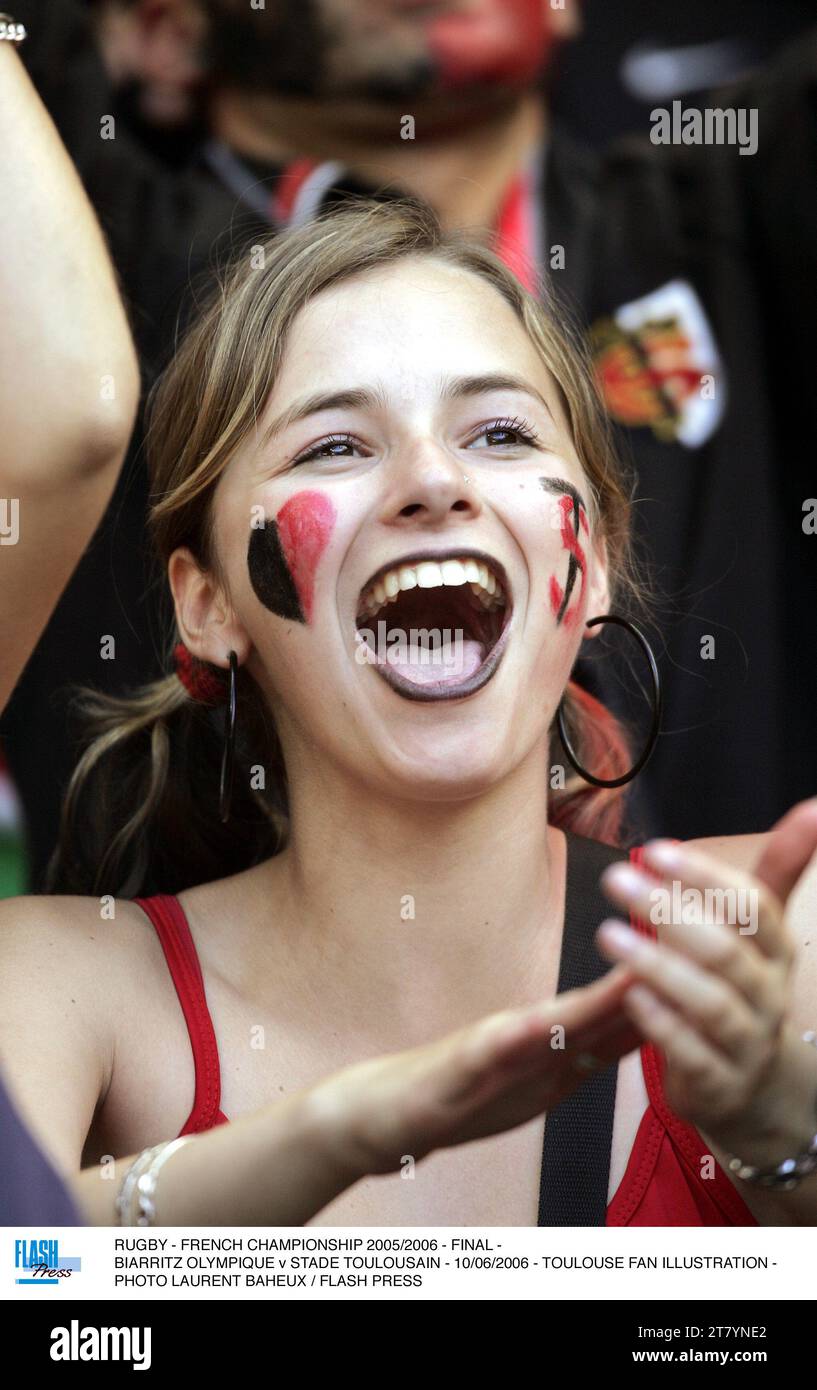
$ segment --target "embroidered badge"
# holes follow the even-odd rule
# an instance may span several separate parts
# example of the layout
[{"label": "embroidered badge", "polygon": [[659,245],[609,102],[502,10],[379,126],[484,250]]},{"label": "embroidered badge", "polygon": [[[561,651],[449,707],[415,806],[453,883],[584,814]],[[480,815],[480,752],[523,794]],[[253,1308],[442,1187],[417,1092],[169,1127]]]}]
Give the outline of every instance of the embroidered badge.
[{"label": "embroidered badge", "polygon": [[726,400],[725,372],[715,340],[701,301],[690,283],[677,279],[646,296],[619,307],[612,316],[596,322],[590,334],[601,392],[613,420],[630,427],[650,427],[659,440],[678,441],[690,449],[700,447],[713,435],[723,416]]}]

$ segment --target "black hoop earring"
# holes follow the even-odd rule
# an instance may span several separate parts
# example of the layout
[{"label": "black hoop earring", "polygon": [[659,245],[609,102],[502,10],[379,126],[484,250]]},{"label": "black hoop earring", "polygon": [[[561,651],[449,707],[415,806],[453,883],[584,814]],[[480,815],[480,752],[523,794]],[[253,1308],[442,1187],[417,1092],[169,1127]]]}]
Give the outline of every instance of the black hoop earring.
[{"label": "black hoop earring", "polygon": [[232,798],[235,752],[236,718],[236,687],[238,663],[236,653],[230,650],[229,657],[229,686],[224,725],[224,740],[221,766],[219,808],[222,823],[226,823],[229,818]]},{"label": "black hoop earring", "polygon": [[603,779],[590,774],[581,765],[570,743],[565,724],[563,705],[561,701],[558,707],[557,720],[560,739],[569,761],[582,778],[592,785],[604,788],[614,788],[628,783],[641,771],[653,753],[660,729],[663,699],[659,672],[653,651],[647,639],[638,627],[626,619],[613,614],[607,614],[588,621],[584,626],[593,627],[605,623],[612,623],[625,629],[640,645],[648,663],[653,687],[653,709],[651,726],[646,745],[639,759],[627,773],[617,778]]}]

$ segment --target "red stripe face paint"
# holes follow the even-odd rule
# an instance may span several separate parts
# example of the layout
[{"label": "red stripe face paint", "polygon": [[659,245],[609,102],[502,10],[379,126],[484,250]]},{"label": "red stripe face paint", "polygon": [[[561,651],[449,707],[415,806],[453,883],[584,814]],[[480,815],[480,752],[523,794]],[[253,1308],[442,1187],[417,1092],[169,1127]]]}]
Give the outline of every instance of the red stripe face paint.
[{"label": "red stripe face paint", "polygon": [[549,582],[549,593],[551,610],[558,620],[558,615],[561,611],[564,600],[564,591],[555,576],[551,575]]},{"label": "red stripe face paint", "polygon": [[507,81],[523,83],[532,79],[544,69],[552,44],[552,36],[546,7],[541,0],[482,0],[481,4],[461,12],[445,13],[428,20],[427,34],[431,52],[438,65],[443,83],[451,87],[462,86],[474,81]]},{"label": "red stripe face paint", "polygon": [[[549,585],[550,606],[558,624],[570,625],[581,607],[585,592],[587,564],[586,556],[579,539],[581,529],[589,536],[589,526],[585,504],[578,491],[569,483],[563,479],[539,478],[540,485],[547,491],[559,497],[558,507],[561,515],[560,528],[563,547],[568,553],[568,569],[564,589],[552,575]],[[577,575],[581,576],[578,602],[572,610],[569,606]]]},{"label": "red stripe face paint", "polygon": [[329,540],[336,520],[335,508],[327,496],[321,492],[308,490],[296,494],[281,507],[274,521],[251,531],[248,553],[248,571],[254,591],[261,602],[276,615],[289,620],[310,623],[313,610],[315,576],[319,562]]}]

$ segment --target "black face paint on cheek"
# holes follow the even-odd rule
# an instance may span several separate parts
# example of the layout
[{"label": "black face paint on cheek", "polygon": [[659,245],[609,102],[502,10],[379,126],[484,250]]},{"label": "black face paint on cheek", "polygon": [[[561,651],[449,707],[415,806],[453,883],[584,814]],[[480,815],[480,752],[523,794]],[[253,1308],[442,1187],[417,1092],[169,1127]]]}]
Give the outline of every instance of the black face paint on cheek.
[{"label": "black face paint on cheek", "polygon": [[253,589],[260,602],[268,609],[281,618],[302,623],[306,621],[297,590],[284,554],[276,521],[267,520],[265,527],[253,529],[251,533],[247,558],[248,570]]},{"label": "black face paint on cheek", "polygon": [[[565,585],[563,590],[555,578],[551,577],[550,590],[551,607],[556,617],[557,626],[561,624],[567,614],[577,575],[581,572],[581,586],[580,601],[583,596],[586,579],[586,558],[579,539],[581,527],[588,531],[586,506],[578,490],[570,483],[564,479],[540,477],[539,482],[545,491],[570,501],[569,508],[563,508],[561,530],[563,545],[568,554],[568,571]],[[568,511],[572,511],[572,518],[567,515]]]}]

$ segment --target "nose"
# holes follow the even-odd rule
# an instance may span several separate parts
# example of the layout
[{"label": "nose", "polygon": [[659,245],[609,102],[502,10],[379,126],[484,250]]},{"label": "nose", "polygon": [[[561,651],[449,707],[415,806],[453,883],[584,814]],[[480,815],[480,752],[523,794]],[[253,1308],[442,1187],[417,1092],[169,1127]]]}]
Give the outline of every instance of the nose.
[{"label": "nose", "polygon": [[405,527],[442,527],[453,521],[460,523],[477,517],[482,509],[477,489],[458,460],[430,441],[408,445],[401,460],[395,460],[381,518],[387,524]]}]

